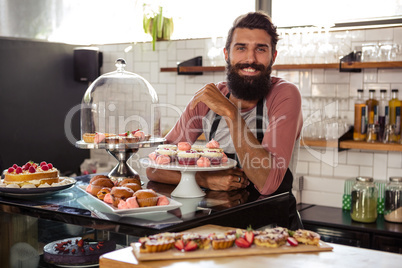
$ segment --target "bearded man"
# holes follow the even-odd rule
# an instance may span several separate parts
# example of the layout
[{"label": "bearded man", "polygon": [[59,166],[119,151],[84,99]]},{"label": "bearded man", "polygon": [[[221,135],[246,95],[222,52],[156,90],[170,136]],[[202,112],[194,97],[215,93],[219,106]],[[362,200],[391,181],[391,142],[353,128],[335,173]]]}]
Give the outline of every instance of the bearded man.
[{"label": "bearded man", "polygon": [[[290,210],[289,227],[298,228],[300,224],[297,219],[296,202],[291,191],[302,125],[301,100],[300,92],[295,85],[277,77],[271,77],[272,66],[277,55],[276,46],[278,39],[276,29],[269,16],[261,12],[253,12],[238,17],[229,31],[224,53],[227,64],[227,82],[214,83],[208,84],[199,90],[192,99],[176,124],[166,137],[167,143],[174,144],[185,141],[193,144],[203,132],[208,140],[214,139],[219,142],[227,156],[235,159],[239,162],[239,167],[227,170],[206,172],[197,172],[196,177],[197,183],[204,188],[221,191],[229,191],[249,187],[255,187],[261,195],[268,195],[289,192],[290,200]],[[178,184],[180,180],[180,172],[163,170],[157,170],[149,168],[147,172],[148,178],[152,181],[174,184]]]}]

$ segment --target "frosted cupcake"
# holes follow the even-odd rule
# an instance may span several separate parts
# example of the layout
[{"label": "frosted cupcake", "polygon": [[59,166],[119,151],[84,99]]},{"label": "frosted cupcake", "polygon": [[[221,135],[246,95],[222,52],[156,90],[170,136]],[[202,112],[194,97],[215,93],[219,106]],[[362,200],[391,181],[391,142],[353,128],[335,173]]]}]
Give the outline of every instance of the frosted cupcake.
[{"label": "frosted cupcake", "polygon": [[169,162],[174,162],[176,159],[177,151],[172,149],[165,148],[163,149],[158,149],[155,151],[156,155],[156,159],[159,155],[162,155],[169,156],[171,161]]},{"label": "frosted cupcake", "polygon": [[213,165],[220,165],[222,162],[223,154],[224,153],[216,149],[207,149],[203,151],[202,156],[208,158],[210,161],[212,166]]},{"label": "frosted cupcake", "polygon": [[177,159],[180,165],[196,165],[197,163],[198,158],[200,157],[200,153],[194,150],[188,150],[186,151],[179,151],[177,154]]},{"label": "frosted cupcake", "polygon": [[177,150],[177,146],[172,144],[160,144],[162,145],[158,145],[157,149],[166,149],[173,150]]},{"label": "frosted cupcake", "polygon": [[191,149],[199,152],[204,152],[202,151],[206,149],[205,145],[193,145],[192,144]]}]

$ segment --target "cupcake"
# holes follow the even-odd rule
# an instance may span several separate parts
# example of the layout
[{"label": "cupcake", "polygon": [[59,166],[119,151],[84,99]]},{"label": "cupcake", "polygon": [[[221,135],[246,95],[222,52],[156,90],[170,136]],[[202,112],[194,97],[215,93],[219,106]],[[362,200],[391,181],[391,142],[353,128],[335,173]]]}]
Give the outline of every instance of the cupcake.
[{"label": "cupcake", "polygon": [[223,153],[224,152],[216,151],[216,149],[206,149],[208,150],[204,150],[204,153],[203,151],[202,156],[208,158],[210,161],[212,166],[213,165],[219,165],[222,163]]},{"label": "cupcake", "polygon": [[156,206],[158,201],[158,195],[151,189],[142,189],[144,190],[139,190],[135,192],[133,196],[135,196],[139,205],[139,207],[143,207]]},{"label": "cupcake", "polygon": [[192,144],[191,149],[199,152],[204,152],[202,151],[206,149],[205,145],[193,145]]},{"label": "cupcake", "polygon": [[174,162],[176,159],[177,151],[172,149],[164,148],[162,149],[158,149],[155,151],[156,155],[157,158],[160,155],[164,155],[170,157],[170,162]]},{"label": "cupcake", "polygon": [[179,151],[177,154],[177,159],[180,165],[196,165],[198,160],[200,156],[200,153],[196,151],[192,150],[188,150],[186,151]]},{"label": "cupcake", "polygon": [[157,149],[166,149],[173,150],[177,150],[177,145],[169,144],[160,144],[162,145],[158,145]]}]

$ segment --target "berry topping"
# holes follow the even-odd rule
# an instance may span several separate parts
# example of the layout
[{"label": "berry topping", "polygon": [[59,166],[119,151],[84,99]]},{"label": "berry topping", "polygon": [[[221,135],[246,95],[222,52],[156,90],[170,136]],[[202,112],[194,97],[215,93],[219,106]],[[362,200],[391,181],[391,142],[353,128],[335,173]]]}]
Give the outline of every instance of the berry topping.
[{"label": "berry topping", "polygon": [[36,169],[32,166],[30,166],[29,169],[29,173],[35,173],[36,171]]},{"label": "berry topping", "polygon": [[14,172],[15,169],[13,167],[9,167],[11,168],[8,168],[8,173],[10,173]]},{"label": "berry topping", "polygon": [[49,169],[52,169],[53,167],[54,166],[50,163],[47,164],[47,165]]},{"label": "berry topping", "polygon": [[22,168],[21,167],[17,167],[16,170],[16,174],[19,174],[23,172]]},{"label": "berry topping", "polygon": [[32,166],[36,169],[37,168],[37,164],[36,163],[32,163],[31,166]]},{"label": "berry topping", "polygon": [[28,169],[31,165],[31,164],[32,163],[28,162],[24,165],[27,166]]},{"label": "berry topping", "polygon": [[30,166],[24,165],[22,167],[23,172],[24,171],[28,170]]},{"label": "berry topping", "polygon": [[42,165],[46,165],[48,164],[44,161],[43,160],[40,164],[40,167],[44,166]]},{"label": "berry topping", "polygon": [[13,167],[15,169],[17,169],[18,165],[17,164],[13,164],[12,168]]},{"label": "berry topping", "polygon": [[42,168],[41,169],[44,171],[50,170],[49,169],[48,165],[44,165],[40,167]]}]

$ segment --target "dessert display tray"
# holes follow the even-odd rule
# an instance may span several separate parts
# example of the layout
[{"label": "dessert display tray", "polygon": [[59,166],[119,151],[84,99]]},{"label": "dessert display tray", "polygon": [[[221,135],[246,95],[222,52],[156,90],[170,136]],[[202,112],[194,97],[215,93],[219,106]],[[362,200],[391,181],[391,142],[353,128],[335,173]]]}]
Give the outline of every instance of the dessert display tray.
[{"label": "dessert display tray", "polygon": [[208,167],[202,167],[187,165],[182,165],[177,162],[173,162],[164,165],[156,164],[155,161],[148,158],[143,158],[139,160],[143,167],[150,167],[158,169],[172,170],[181,172],[181,179],[179,183],[175,189],[170,195],[174,197],[185,198],[196,198],[200,197],[205,196],[205,194],[196,182],[195,177],[196,172],[203,171],[213,171],[224,170],[236,167],[237,163],[235,160],[230,159],[225,163]]},{"label": "dessert display tray", "polygon": [[69,183],[61,186],[33,188],[12,188],[0,187],[0,194],[2,194],[10,196],[36,196],[54,194],[63,190],[69,189],[75,185],[76,181],[74,178],[66,177],[60,177],[60,179],[65,180]]},{"label": "dessert display tray", "polygon": [[[164,252],[154,253],[140,253],[139,246],[140,248],[140,243],[132,243],[133,253],[138,261],[172,260],[176,259],[209,258],[220,257],[241,256],[275,254],[296,253],[323,252],[321,251],[332,251],[333,248],[321,240],[318,246],[300,244],[294,247],[287,244],[277,248],[259,247],[253,245],[249,248],[242,248],[234,247],[226,249],[216,250],[211,248],[204,250],[199,250],[187,252],[183,252],[179,251],[175,248],[173,248]],[[186,233],[191,232],[207,235],[211,233],[218,233],[227,231],[235,228],[212,225],[206,225],[185,231]]]},{"label": "dessert display tray", "polygon": [[[81,185],[77,187],[77,188],[84,192],[91,200],[101,205],[107,210],[111,213],[114,213],[120,215],[133,214],[146,213],[165,212],[178,208],[182,206],[182,203],[167,197],[169,201],[169,205],[162,206],[142,207],[130,209],[120,209],[116,208],[110,204],[106,203],[103,201],[85,191],[86,186],[85,185]],[[91,210],[90,206],[86,207]]]},{"label": "dessert display tray", "polygon": [[130,149],[143,148],[147,148],[152,147],[156,145],[162,144],[166,139],[162,138],[152,138],[148,141],[144,141],[135,143],[120,143],[116,144],[102,143],[88,143],[82,140],[77,141],[76,143],[76,147],[82,149]]}]

